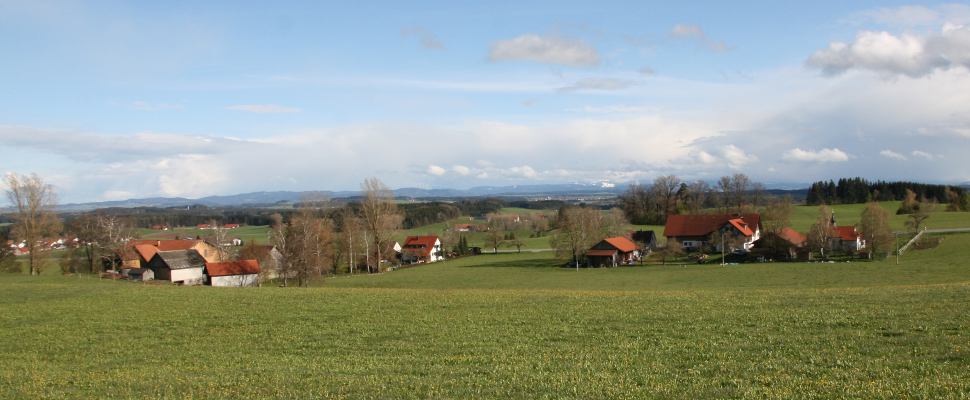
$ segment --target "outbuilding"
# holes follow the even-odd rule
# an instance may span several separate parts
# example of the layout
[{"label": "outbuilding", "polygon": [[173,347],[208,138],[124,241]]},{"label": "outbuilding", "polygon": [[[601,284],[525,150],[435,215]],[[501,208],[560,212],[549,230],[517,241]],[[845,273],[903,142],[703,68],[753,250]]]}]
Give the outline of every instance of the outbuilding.
[{"label": "outbuilding", "polygon": [[602,240],[586,252],[586,258],[589,265],[596,267],[613,267],[624,264],[631,264],[639,259],[640,254],[636,244],[626,237],[610,237]]},{"label": "outbuilding", "polygon": [[148,268],[154,272],[155,279],[162,280],[168,280],[173,283],[185,285],[198,285],[203,283],[203,270],[205,263],[205,259],[194,249],[187,250],[163,251],[157,251],[148,264]]},{"label": "outbuilding", "polygon": [[260,272],[260,267],[258,261],[254,259],[223,262],[206,263],[204,273],[206,284],[211,286],[234,287],[241,287],[258,286],[259,282],[258,276]]},{"label": "outbuilding", "polygon": [[138,268],[134,269],[127,270],[127,274],[130,281],[149,281],[154,280],[155,273],[151,269],[143,268]]}]

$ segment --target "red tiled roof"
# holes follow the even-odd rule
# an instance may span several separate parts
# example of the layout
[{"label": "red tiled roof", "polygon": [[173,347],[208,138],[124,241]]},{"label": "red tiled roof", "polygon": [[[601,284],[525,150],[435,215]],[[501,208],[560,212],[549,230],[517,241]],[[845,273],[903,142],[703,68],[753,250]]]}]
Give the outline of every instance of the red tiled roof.
[{"label": "red tiled roof", "polygon": [[622,252],[627,253],[637,250],[636,244],[629,239],[625,237],[610,237],[603,240],[616,249]]},{"label": "red tiled roof", "polygon": [[744,220],[739,218],[735,218],[728,221],[730,224],[740,231],[743,235],[748,236],[753,236],[754,232],[748,227]]},{"label": "red tiled roof", "polygon": [[743,214],[739,217],[735,214],[706,214],[684,215],[671,215],[667,217],[663,236],[670,237],[699,236],[706,236],[728,223],[731,219],[741,219],[749,227],[749,231],[755,231],[760,224],[760,215],[755,213]]},{"label": "red tiled roof", "polygon": [[799,247],[804,245],[807,241],[807,237],[791,228],[785,227],[779,232],[779,236],[794,245]]},{"label": "red tiled roof", "polygon": [[425,257],[430,256],[431,252],[439,238],[437,235],[427,235],[425,236],[408,236],[402,246],[404,252],[411,253],[417,253]]},{"label": "red tiled roof", "polygon": [[260,270],[259,264],[257,260],[240,260],[236,261],[205,263],[206,271],[208,275],[213,277],[224,276],[258,274]]},{"label": "red tiled roof", "polygon": [[225,224],[224,223],[223,228],[228,229],[232,229],[239,228],[240,226],[239,224],[235,224],[229,223],[230,224]]},{"label": "red tiled roof", "polygon": [[855,241],[860,235],[853,226],[838,226],[833,228],[833,236],[840,239],[844,241]]},{"label": "red tiled roof", "polygon": [[128,243],[145,261],[149,261],[158,251],[164,251],[187,250],[195,247],[199,243],[203,240],[133,240]]}]

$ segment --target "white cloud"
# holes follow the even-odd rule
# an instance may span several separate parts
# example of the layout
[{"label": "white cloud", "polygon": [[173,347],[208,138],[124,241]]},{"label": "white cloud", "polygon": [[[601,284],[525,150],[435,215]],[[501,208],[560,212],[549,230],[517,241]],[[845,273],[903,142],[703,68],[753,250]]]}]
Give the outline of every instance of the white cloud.
[{"label": "white cloud", "polygon": [[868,70],[888,74],[898,74],[913,77],[926,76],[934,71],[955,68],[970,68],[970,27],[963,26],[945,25],[941,32],[923,35],[905,33],[897,35],[884,31],[863,31],[858,33],[854,41],[850,43],[834,42],[824,49],[818,50],[807,59],[807,65],[817,68],[830,75],[839,74],[852,69]]},{"label": "white cloud", "polygon": [[229,110],[240,111],[255,113],[294,113],[303,111],[299,108],[270,104],[241,104],[239,105],[232,105],[225,108]]},{"label": "white cloud", "polygon": [[522,165],[524,166],[519,166],[508,168],[503,171],[505,175],[515,177],[534,178],[538,176],[538,174],[532,167],[527,165]]},{"label": "white cloud", "polygon": [[642,66],[638,71],[641,75],[646,76],[651,76],[655,74],[656,72],[654,69],[648,66]]},{"label": "white cloud", "polygon": [[724,147],[722,151],[722,157],[726,160],[731,168],[738,169],[752,162],[757,161],[757,157],[753,155],[745,153],[742,149],[732,144],[731,144]]},{"label": "white cloud", "polygon": [[462,176],[466,176],[470,174],[471,172],[470,168],[466,166],[462,165],[454,165],[452,168],[453,171],[458,174]]},{"label": "white cloud", "polygon": [[905,155],[895,152],[891,150],[885,149],[880,152],[880,155],[887,158],[891,159],[900,160],[907,160],[907,157]]},{"label": "white cloud", "polygon": [[559,90],[564,92],[583,91],[617,91],[630,88],[637,84],[637,82],[632,80],[611,78],[584,78],[570,85],[560,88]]},{"label": "white cloud", "polygon": [[445,174],[447,172],[445,168],[435,165],[429,165],[426,170],[427,173],[433,175],[437,176],[441,176]]},{"label": "white cloud", "polygon": [[844,162],[849,160],[849,156],[843,151],[837,148],[824,148],[818,151],[810,150],[804,150],[800,148],[795,148],[788,151],[783,154],[783,159],[791,161],[828,163],[829,162]]},{"label": "white cloud", "polygon": [[922,158],[926,160],[934,160],[940,158],[944,158],[940,155],[935,155],[925,151],[919,150],[915,150],[911,152],[911,156]]},{"label": "white cloud", "polygon": [[730,49],[728,45],[724,42],[719,40],[715,40],[709,37],[700,26],[691,24],[677,24],[671,30],[670,35],[675,38],[688,39],[695,40],[700,47],[716,52],[724,52]]},{"label": "white cloud", "polygon": [[706,151],[701,151],[697,153],[697,158],[701,163],[706,164],[712,164],[718,161],[718,158],[712,155]]},{"label": "white cloud", "polygon": [[595,48],[581,40],[564,38],[555,36],[542,36],[535,34],[525,34],[514,38],[495,42],[491,48],[489,58],[493,61],[529,61],[557,65],[586,67],[595,65],[599,63],[599,55]]},{"label": "white cloud", "polygon": [[417,38],[420,44],[423,48],[430,49],[439,50],[444,48],[444,45],[436,35],[423,27],[416,26],[414,27],[405,28],[401,30],[401,35],[405,37],[412,37]]}]

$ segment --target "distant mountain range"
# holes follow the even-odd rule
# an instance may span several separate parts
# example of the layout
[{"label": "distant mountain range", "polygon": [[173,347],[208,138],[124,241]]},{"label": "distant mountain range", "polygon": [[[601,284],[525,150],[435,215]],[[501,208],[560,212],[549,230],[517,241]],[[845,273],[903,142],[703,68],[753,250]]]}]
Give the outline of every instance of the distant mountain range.
[{"label": "distant mountain range", "polygon": [[[112,201],[60,204],[57,209],[62,212],[85,211],[104,208],[117,208],[154,207],[162,208],[183,207],[198,205],[212,207],[269,206],[280,204],[295,203],[309,199],[351,199],[362,194],[358,191],[263,191],[230,195],[211,196],[194,199],[179,197],[157,197]],[[392,191],[398,199],[439,200],[479,197],[498,197],[561,198],[596,196],[615,196],[627,190],[630,184],[617,184],[601,183],[585,184],[574,183],[570,184],[550,184],[499,186],[482,186],[465,189],[447,189],[400,188]],[[803,200],[807,192],[807,184],[777,183],[768,183],[766,193],[777,195],[790,195],[797,200]],[[970,191],[970,181],[958,186]],[[8,207],[0,208],[0,212],[10,211]]]},{"label": "distant mountain range", "polygon": [[[194,199],[179,197],[157,197],[111,201],[63,204],[58,206],[58,211],[84,211],[102,208],[113,208],[154,207],[165,208],[201,205],[211,207],[266,206],[276,204],[294,203],[309,199],[347,199],[361,196],[360,191],[263,191],[231,195],[211,196]],[[548,184],[544,185],[483,186],[466,189],[438,189],[402,188],[393,190],[394,196],[400,199],[451,199],[469,197],[544,197],[615,195],[623,192],[628,186],[624,185],[581,184]]]}]

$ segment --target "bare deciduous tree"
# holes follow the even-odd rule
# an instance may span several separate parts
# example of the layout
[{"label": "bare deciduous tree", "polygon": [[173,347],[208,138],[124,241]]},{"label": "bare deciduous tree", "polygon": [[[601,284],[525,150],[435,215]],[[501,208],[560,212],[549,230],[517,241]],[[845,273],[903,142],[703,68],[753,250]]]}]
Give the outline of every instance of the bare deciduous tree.
[{"label": "bare deciduous tree", "polygon": [[719,203],[722,213],[727,213],[731,207],[732,201],[733,184],[732,177],[728,176],[722,176],[717,183],[719,194]]},{"label": "bare deciduous tree", "polygon": [[332,254],[331,248],[333,241],[333,230],[330,221],[316,215],[316,210],[306,207],[291,218],[287,233],[287,240],[289,256],[289,260],[296,273],[299,286],[307,287],[311,280],[321,275],[323,266],[328,265]]},{"label": "bare deciduous tree", "polygon": [[505,231],[502,224],[498,222],[490,222],[488,231],[486,232],[485,239],[485,245],[493,249],[493,253],[497,253],[497,248],[504,244],[505,240]]},{"label": "bare deciduous tree", "polygon": [[704,208],[710,189],[709,185],[705,182],[701,180],[695,182],[688,185],[684,200],[688,211],[691,214],[699,214]]},{"label": "bare deciduous tree", "polygon": [[394,202],[393,195],[389,188],[376,178],[368,178],[361,184],[364,197],[361,207],[362,219],[369,238],[368,264],[368,272],[379,272],[381,261],[386,257],[387,245],[393,233],[400,227],[402,219]]},{"label": "bare deciduous tree", "polygon": [[288,224],[284,220],[281,214],[276,213],[271,216],[272,221],[270,235],[270,241],[281,255],[277,266],[279,276],[282,281],[282,286],[287,287],[288,281],[292,274],[293,268],[291,260],[291,253],[289,240],[290,236]]},{"label": "bare deciduous tree", "polygon": [[732,175],[731,181],[732,199],[738,213],[743,211],[746,196],[751,182],[747,175],[740,173]]},{"label": "bare deciduous tree", "polygon": [[791,217],[793,210],[792,200],[790,196],[786,196],[774,200],[763,210],[761,220],[766,232],[778,234],[782,229],[791,226]]},{"label": "bare deciduous tree", "polygon": [[669,175],[656,178],[651,189],[655,193],[657,201],[658,211],[661,220],[666,220],[666,217],[675,213],[677,209],[677,193],[681,183],[679,178],[674,175]]},{"label": "bare deciduous tree", "polygon": [[889,225],[889,216],[888,211],[875,202],[870,202],[863,211],[861,216],[860,227],[861,232],[866,242],[866,250],[870,259],[876,254],[888,254],[891,250],[893,242],[893,235]]},{"label": "bare deciduous tree", "polygon": [[353,274],[361,258],[365,253],[365,232],[363,228],[363,223],[350,207],[345,207],[338,215],[339,233],[336,240],[334,257],[336,263],[346,263],[348,272]]},{"label": "bare deciduous tree", "polygon": [[43,267],[45,258],[49,250],[42,242],[46,235],[57,233],[60,228],[60,223],[53,211],[56,204],[56,195],[52,186],[46,183],[36,174],[28,176],[19,176],[15,174],[8,174],[5,179],[7,196],[14,208],[13,218],[14,222],[12,232],[16,238],[26,242],[26,247],[29,253],[28,258],[29,274],[34,275],[39,275]]},{"label": "bare deciduous tree", "polygon": [[100,272],[103,266],[109,265],[111,269],[115,269],[120,256],[131,250],[126,247],[128,242],[137,235],[128,219],[100,212],[95,214],[86,214],[73,219],[68,225],[67,232],[78,239],[82,255],[91,272]]},{"label": "bare deciduous tree", "polygon": [[817,249],[823,258],[825,257],[825,250],[829,247],[833,229],[831,221],[832,219],[832,212],[828,207],[823,205],[819,209],[819,214],[815,222],[811,227],[808,233],[808,240],[813,249]]},{"label": "bare deciduous tree", "polygon": [[915,231],[918,232],[928,218],[930,218],[931,214],[936,208],[936,202],[924,201],[919,203],[913,212],[908,215],[909,219],[906,221],[906,225]]},{"label": "bare deciduous tree", "polygon": [[604,235],[610,237],[623,236],[629,232],[629,222],[626,218],[622,210],[618,208],[613,208],[607,212],[602,218],[602,228]]},{"label": "bare deciduous tree", "polygon": [[597,210],[579,207],[566,207],[561,209],[558,221],[559,231],[552,240],[557,256],[566,259],[571,259],[578,269],[582,257],[589,248],[598,241],[602,239],[603,230],[601,213]]}]

